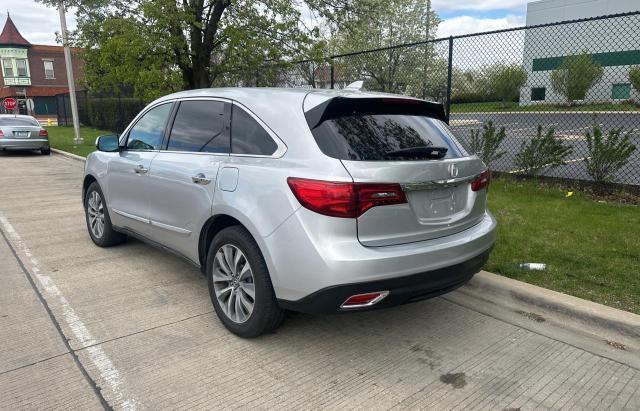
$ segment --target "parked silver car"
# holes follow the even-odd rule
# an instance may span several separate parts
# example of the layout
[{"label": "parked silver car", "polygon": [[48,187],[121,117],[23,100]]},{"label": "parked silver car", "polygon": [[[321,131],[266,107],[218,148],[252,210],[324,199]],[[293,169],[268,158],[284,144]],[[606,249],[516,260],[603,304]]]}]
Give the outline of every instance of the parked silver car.
[{"label": "parked silver car", "polygon": [[221,321],[229,330],[246,338],[276,329],[287,310],[315,313],[343,312],[391,306],[438,295],[460,286],[481,269],[495,240],[496,222],[485,206],[490,173],[476,155],[469,155],[450,132],[440,104],[395,95],[355,91],[249,88],[195,90],[168,95],[148,105],[120,136],[101,136],[97,141],[98,150],[87,157],[82,194],[90,237],[99,246],[117,245],[129,234],[185,257],[207,275],[211,300]]},{"label": "parked silver car", "polygon": [[0,150],[38,150],[45,155],[50,155],[50,147],[48,133],[34,117],[25,115],[2,114],[0,117]]}]

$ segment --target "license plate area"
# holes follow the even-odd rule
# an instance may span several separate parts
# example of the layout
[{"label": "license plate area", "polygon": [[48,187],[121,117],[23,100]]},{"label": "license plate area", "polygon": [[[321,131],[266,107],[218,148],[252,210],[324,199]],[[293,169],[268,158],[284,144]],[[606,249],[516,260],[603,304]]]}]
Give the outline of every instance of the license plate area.
[{"label": "license plate area", "polygon": [[423,223],[455,220],[457,216],[464,212],[467,206],[468,196],[468,184],[461,184],[456,186],[414,191],[408,193],[409,201],[418,219]]},{"label": "license plate area", "polygon": [[13,131],[14,137],[21,138],[29,138],[30,136],[30,132],[28,131]]}]

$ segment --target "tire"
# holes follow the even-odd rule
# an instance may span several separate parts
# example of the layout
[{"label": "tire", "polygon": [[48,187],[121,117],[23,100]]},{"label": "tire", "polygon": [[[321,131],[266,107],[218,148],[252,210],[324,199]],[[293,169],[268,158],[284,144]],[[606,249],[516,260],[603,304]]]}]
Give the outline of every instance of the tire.
[{"label": "tire", "polygon": [[41,154],[44,155],[50,155],[51,153],[51,152],[50,148],[42,148],[41,150]]},{"label": "tire", "polygon": [[[118,232],[113,229],[104,196],[98,183],[94,181],[88,188],[85,195],[85,201],[84,205],[85,213],[85,218],[89,234],[93,242],[100,247],[110,247],[121,243],[126,240],[126,235]],[[101,230],[96,227],[100,225],[102,221]]]},{"label": "tire", "polygon": [[[257,244],[251,235],[243,226],[231,226],[220,231],[214,238],[208,250],[206,272],[211,301],[220,320],[227,329],[240,337],[251,338],[274,331],[283,321],[285,312],[277,303],[267,266]],[[247,309],[251,303],[251,291],[252,287],[254,292],[252,309]],[[236,263],[226,264],[225,255],[231,256],[230,260]],[[247,262],[250,269],[245,270]],[[238,258],[238,251],[242,254]]]}]

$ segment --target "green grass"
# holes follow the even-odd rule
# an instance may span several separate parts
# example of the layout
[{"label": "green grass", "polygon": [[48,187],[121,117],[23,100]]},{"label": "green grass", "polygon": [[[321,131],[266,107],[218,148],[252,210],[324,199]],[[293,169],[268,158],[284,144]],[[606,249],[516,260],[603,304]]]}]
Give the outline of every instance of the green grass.
[{"label": "green grass", "polygon": [[[557,187],[540,185],[532,181],[518,181],[502,177],[494,179],[489,192],[489,207],[498,220],[498,240],[485,269],[509,277],[628,311],[640,313],[640,207],[613,203],[600,203],[579,192],[570,197],[566,197],[566,191]],[[111,133],[82,126],[81,133],[85,141],[81,146],[73,146],[73,127],[48,127],[52,147],[84,156],[95,150],[94,142],[97,136]],[[548,264],[547,271],[522,271],[518,265],[524,262],[539,262]]]},{"label": "green grass", "polygon": [[[624,310],[640,314],[640,207],[595,201],[579,192],[567,198],[567,192],[557,187],[543,186],[531,181],[518,181],[502,178],[494,180],[489,191],[489,207],[498,220],[498,240],[485,270]],[[536,262],[549,264],[547,271],[524,271],[517,266],[524,262]]]},{"label": "green grass", "polygon": [[90,153],[96,150],[95,145],[95,140],[99,135],[112,134],[113,133],[88,127],[81,127],[81,138],[82,136],[85,142],[77,146],[73,143],[74,137],[74,131],[73,127],[57,126],[46,127],[49,134],[50,143],[51,147],[65,151],[85,157]]},{"label": "green grass", "polygon": [[452,104],[450,112],[454,113],[485,112],[508,112],[515,111],[522,112],[555,111],[640,111],[640,106],[628,103],[612,104],[592,104],[571,106],[540,104],[525,106],[521,106],[516,102],[507,103],[504,108],[500,102],[481,102],[479,103],[466,103]]}]

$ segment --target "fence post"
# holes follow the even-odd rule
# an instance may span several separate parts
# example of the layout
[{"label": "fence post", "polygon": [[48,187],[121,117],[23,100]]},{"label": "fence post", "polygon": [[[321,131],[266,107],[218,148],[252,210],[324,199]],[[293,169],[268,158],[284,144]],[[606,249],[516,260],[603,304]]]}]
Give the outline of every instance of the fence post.
[{"label": "fence post", "polygon": [[450,36],[449,39],[448,63],[447,89],[446,98],[446,121],[449,125],[451,106],[451,98],[452,76],[452,64],[453,42],[453,36]]},{"label": "fence post", "polygon": [[330,59],[330,89],[334,89],[335,87],[335,79],[334,64],[334,60],[332,59]]},{"label": "fence post", "polygon": [[63,102],[63,106],[62,104],[63,110],[64,126],[68,126],[67,112],[66,109],[67,104],[67,100],[66,96],[63,96],[62,100]]}]

